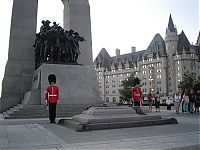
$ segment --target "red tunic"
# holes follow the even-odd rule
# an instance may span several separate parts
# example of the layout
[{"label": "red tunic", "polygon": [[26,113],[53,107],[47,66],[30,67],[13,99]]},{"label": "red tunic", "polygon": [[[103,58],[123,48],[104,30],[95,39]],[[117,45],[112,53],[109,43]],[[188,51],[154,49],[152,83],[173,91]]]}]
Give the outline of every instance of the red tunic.
[{"label": "red tunic", "polygon": [[48,87],[47,88],[45,92],[45,99],[50,103],[57,103],[59,98],[59,90],[57,86],[53,85],[52,87],[52,85]]},{"label": "red tunic", "polygon": [[141,101],[142,91],[141,93],[141,88],[139,87],[134,87],[136,88],[132,88],[132,97],[134,100],[135,101]]}]

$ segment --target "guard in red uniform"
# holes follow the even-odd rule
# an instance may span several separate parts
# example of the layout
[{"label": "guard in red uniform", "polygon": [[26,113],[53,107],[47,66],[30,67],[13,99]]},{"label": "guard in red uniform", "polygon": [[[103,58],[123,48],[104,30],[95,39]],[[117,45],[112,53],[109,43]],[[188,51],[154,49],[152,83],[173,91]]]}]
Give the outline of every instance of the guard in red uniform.
[{"label": "guard in red uniform", "polygon": [[49,117],[50,123],[57,123],[55,122],[56,114],[56,107],[59,97],[59,90],[57,86],[55,85],[56,83],[56,76],[54,74],[50,74],[48,77],[48,79],[50,86],[48,86],[45,92],[45,99],[49,105]]},{"label": "guard in red uniform", "polygon": [[134,105],[133,109],[134,108],[136,112],[136,113],[141,115],[145,115],[145,114],[142,110],[140,106],[142,99],[142,93],[140,85],[140,80],[137,78],[135,78],[133,82],[137,85],[136,86],[132,88],[132,98]]},{"label": "guard in red uniform", "polygon": [[137,77],[136,79],[135,77],[134,82],[136,85],[136,86],[132,88],[132,99],[134,103],[134,106],[140,106],[140,105],[142,98],[142,94],[140,86],[140,81]]}]

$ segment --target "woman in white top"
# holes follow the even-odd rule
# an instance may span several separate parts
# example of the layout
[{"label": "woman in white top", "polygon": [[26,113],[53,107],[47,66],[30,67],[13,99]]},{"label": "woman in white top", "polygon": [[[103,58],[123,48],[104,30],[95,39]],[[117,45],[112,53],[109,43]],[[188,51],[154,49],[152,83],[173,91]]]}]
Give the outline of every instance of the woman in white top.
[{"label": "woman in white top", "polygon": [[179,109],[180,105],[181,97],[179,94],[179,92],[176,92],[175,96],[174,97],[174,104],[177,115],[179,113]]}]

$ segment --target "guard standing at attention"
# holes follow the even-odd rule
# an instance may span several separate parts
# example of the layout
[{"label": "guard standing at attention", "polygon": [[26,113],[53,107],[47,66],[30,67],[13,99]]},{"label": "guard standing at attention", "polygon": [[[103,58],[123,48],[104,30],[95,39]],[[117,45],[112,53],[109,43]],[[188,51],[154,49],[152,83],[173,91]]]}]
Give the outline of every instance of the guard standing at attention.
[{"label": "guard standing at attention", "polygon": [[145,115],[145,114],[142,110],[140,106],[141,106],[142,97],[142,93],[140,85],[140,81],[139,78],[135,78],[133,81],[135,85],[136,86],[132,88],[132,100],[134,104],[134,107],[133,108],[135,109],[136,113],[141,115]]},{"label": "guard standing at attention", "polygon": [[59,90],[58,86],[54,85],[56,84],[56,76],[54,74],[50,74],[48,77],[49,86],[47,88],[45,92],[45,99],[49,106],[49,117],[50,123],[57,123],[55,122],[56,114],[56,106],[59,99]]}]

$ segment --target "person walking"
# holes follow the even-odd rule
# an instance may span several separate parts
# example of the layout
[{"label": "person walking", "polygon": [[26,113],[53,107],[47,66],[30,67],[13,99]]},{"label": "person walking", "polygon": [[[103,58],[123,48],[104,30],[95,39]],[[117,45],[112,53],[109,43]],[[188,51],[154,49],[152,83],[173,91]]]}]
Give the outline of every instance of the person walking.
[{"label": "person walking", "polygon": [[179,92],[176,92],[175,96],[174,97],[174,103],[175,109],[177,114],[179,114],[179,109],[180,105],[181,97],[179,94]]},{"label": "person walking", "polygon": [[167,107],[167,110],[171,110],[172,99],[172,95],[171,95],[167,97],[166,103]]},{"label": "person walking", "polygon": [[152,112],[152,105],[153,101],[152,98],[153,98],[151,93],[150,90],[147,98],[148,98],[148,103],[150,112]]},{"label": "person walking", "polygon": [[193,90],[191,90],[189,94],[189,101],[190,113],[193,113],[194,111],[194,107],[196,96]]},{"label": "person walking", "polygon": [[188,92],[187,90],[183,96],[183,111],[187,113],[188,112],[188,108],[189,100]]},{"label": "person walking", "polygon": [[157,90],[154,100],[155,98],[155,103],[156,113],[158,109],[159,113],[160,111],[160,99],[159,92]]},{"label": "person walking", "polygon": [[200,90],[197,90],[196,94],[195,105],[195,113],[199,113],[200,101]]},{"label": "person walking", "polygon": [[54,74],[50,74],[48,77],[49,85],[45,91],[45,100],[47,104],[48,102],[49,110],[49,117],[50,123],[57,123],[55,122],[56,114],[56,106],[58,102],[59,98],[59,91],[58,86],[54,85],[56,84],[56,76]]},{"label": "person walking", "polygon": [[183,91],[181,93],[181,109],[183,113],[184,111],[183,106],[183,102],[182,102],[185,91],[185,89],[183,89]]}]

